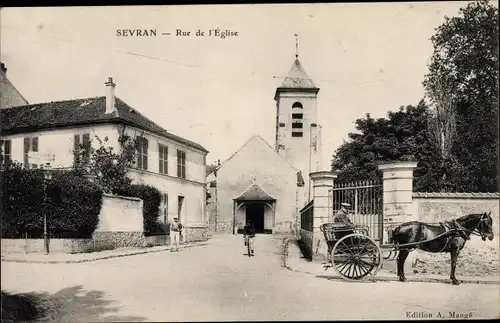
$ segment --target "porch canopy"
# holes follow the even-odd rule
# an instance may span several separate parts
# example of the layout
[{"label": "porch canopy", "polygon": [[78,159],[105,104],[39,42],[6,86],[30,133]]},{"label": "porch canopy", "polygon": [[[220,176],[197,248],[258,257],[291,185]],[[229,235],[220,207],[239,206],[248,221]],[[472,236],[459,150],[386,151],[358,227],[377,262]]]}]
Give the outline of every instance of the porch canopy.
[{"label": "porch canopy", "polygon": [[233,235],[236,231],[236,219],[235,219],[237,211],[244,205],[247,203],[262,203],[270,207],[273,212],[273,225],[274,227],[275,213],[275,207],[276,199],[269,194],[257,184],[253,183],[246,189],[237,197],[233,199]]}]

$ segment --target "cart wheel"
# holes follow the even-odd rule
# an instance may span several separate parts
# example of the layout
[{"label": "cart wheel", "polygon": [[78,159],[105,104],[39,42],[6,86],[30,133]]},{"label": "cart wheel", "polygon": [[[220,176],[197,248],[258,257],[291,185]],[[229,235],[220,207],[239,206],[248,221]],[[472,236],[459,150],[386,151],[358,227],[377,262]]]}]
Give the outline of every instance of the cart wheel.
[{"label": "cart wheel", "polygon": [[331,257],[332,264],[338,274],[347,280],[362,280],[368,277],[374,277],[382,264],[382,253],[380,248],[372,239],[365,235],[357,233],[350,234],[338,240],[332,250]]}]

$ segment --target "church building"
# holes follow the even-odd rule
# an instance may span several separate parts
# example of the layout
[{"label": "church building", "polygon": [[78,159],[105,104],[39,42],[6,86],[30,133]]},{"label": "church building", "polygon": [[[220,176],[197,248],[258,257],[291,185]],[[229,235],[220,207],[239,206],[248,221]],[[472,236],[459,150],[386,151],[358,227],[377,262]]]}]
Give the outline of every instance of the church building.
[{"label": "church building", "polygon": [[321,170],[321,126],[317,124],[317,97],[319,90],[308,76],[300,62],[297,54],[288,75],[276,90],[274,98],[276,102],[276,131],[274,147],[257,134],[248,139],[232,156],[222,163],[211,173],[207,176],[207,183],[210,196],[207,208],[208,212],[209,227],[216,232],[239,233],[247,221],[251,221],[258,233],[278,233],[297,232],[299,225],[299,212],[312,198],[312,190],[309,173]]}]

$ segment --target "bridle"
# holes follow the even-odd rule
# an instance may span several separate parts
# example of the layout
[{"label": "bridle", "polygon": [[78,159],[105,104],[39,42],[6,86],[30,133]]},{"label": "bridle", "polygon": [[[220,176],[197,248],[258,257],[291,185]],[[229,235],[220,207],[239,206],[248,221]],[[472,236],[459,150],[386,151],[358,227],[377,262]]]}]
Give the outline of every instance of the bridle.
[{"label": "bridle", "polygon": [[[456,219],[455,223],[459,226],[460,230],[466,231],[469,235],[472,234],[479,236],[484,240],[487,238],[486,234],[483,232],[485,231],[484,227],[485,223],[487,225],[486,221],[487,221],[486,213],[482,213],[480,218],[476,225],[473,229],[469,229],[460,224]],[[467,219],[464,224],[469,222],[476,219]]]}]

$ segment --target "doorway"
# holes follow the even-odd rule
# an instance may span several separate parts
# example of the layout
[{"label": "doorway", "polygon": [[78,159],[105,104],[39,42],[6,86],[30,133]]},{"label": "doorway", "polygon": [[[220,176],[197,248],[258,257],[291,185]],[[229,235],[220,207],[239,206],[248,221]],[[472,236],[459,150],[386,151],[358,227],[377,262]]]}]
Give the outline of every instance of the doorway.
[{"label": "doorway", "polygon": [[265,231],[264,218],[265,212],[265,205],[260,203],[250,203],[246,205],[246,219],[250,221],[253,225],[255,229],[256,233],[264,233]]}]

